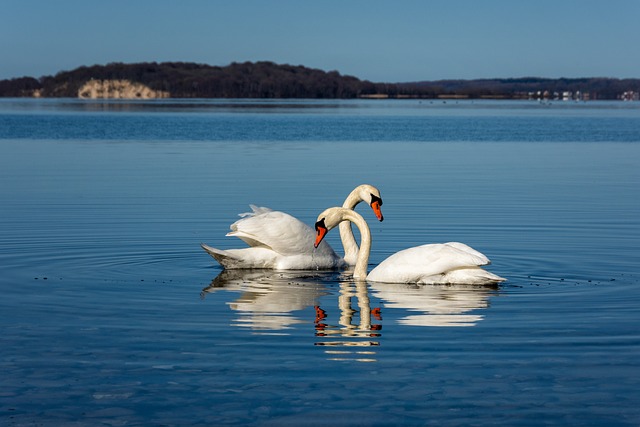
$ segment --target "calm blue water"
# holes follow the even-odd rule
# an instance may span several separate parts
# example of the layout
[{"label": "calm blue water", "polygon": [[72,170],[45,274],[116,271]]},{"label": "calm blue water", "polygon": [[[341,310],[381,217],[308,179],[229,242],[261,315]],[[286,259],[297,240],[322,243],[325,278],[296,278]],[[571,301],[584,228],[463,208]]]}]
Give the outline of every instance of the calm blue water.
[{"label": "calm blue water", "polygon": [[[638,426],[640,418],[640,104],[616,102],[566,103],[504,102],[167,100],[148,102],[1,99],[0,108],[0,424],[13,426],[30,425],[328,425],[579,425]],[[485,253],[493,262],[488,269],[509,280],[499,287],[358,285],[342,272],[225,272],[199,247],[200,241],[222,248],[243,247],[242,241],[224,236],[232,222],[252,203],[290,212],[311,225],[320,211],[341,203],[351,189],[361,183],[375,184],[383,192],[385,221],[377,224],[365,206],[357,208],[370,222],[373,235],[372,266],[399,249],[430,242],[462,241]],[[337,231],[327,237],[335,249],[340,248]]]}]

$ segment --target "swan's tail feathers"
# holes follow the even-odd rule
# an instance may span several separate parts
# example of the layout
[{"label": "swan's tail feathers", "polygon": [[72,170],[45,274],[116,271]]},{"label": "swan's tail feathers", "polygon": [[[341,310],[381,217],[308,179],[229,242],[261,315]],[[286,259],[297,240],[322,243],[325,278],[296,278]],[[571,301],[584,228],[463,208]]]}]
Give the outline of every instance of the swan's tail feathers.
[{"label": "swan's tail feathers", "polygon": [[506,279],[494,274],[479,267],[465,267],[467,268],[462,268],[451,270],[442,275],[440,278],[434,279],[433,276],[428,280],[424,280],[423,283],[428,283],[432,280],[434,283],[453,284],[484,285],[496,285],[502,282],[506,281]]},{"label": "swan's tail feathers", "polygon": [[227,268],[233,268],[238,262],[238,260],[226,251],[214,248],[202,243],[201,242],[201,247],[219,263],[222,267]]},{"label": "swan's tail feathers", "polygon": [[497,284],[506,281],[507,279],[494,274],[485,270],[483,270],[485,279],[487,280],[489,284]]},{"label": "swan's tail feathers", "polygon": [[272,250],[263,247],[257,248],[250,248],[222,250],[211,247],[205,244],[201,244],[201,247],[210,255],[225,269],[265,269],[276,268],[277,262],[278,254]]},{"label": "swan's tail feathers", "polygon": [[478,269],[474,269],[472,276],[471,284],[488,285],[494,285],[506,281],[506,279],[490,272],[481,268],[476,268]]}]

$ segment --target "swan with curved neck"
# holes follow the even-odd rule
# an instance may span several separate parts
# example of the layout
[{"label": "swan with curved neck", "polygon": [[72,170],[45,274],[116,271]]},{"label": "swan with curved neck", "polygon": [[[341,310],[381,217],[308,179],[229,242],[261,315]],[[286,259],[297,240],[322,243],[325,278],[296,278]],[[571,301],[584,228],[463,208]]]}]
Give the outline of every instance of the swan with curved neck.
[{"label": "swan with curved neck", "polygon": [[370,230],[364,218],[355,211],[338,207],[334,207],[326,210],[319,215],[315,225],[316,235],[314,246],[319,247],[327,232],[343,221],[349,221],[356,225],[360,231],[361,243],[353,274],[354,279],[393,283],[444,284],[495,284],[506,280],[479,267],[490,264],[489,259],[481,253],[462,243],[452,242],[441,244],[429,244],[410,248],[397,252],[383,261],[367,275],[367,271],[371,247],[371,235]]},{"label": "swan with curved neck", "polygon": [[[355,208],[360,202],[365,201],[370,205],[376,216],[379,221],[383,221],[383,216],[381,210],[382,201],[379,190],[371,185],[364,184],[358,186],[348,195],[341,207],[351,210],[355,210]],[[355,265],[359,249],[357,244],[351,227],[351,223],[346,221],[339,224],[340,236],[344,251],[344,261],[349,265]]]},{"label": "swan with curved neck", "polygon": [[[315,238],[314,230],[296,218],[286,213],[272,210],[268,208],[251,205],[252,212],[239,215],[243,218],[230,225],[231,231],[226,235],[237,237],[244,241],[249,248],[220,250],[201,243],[202,248],[227,269],[271,269],[284,270],[329,269],[340,268],[355,263],[358,251],[358,247],[350,227],[346,228],[341,234],[346,260],[337,255],[327,242],[323,242],[315,251],[312,246]],[[378,219],[383,220],[381,209],[382,201],[379,190],[373,186],[366,184],[357,187],[348,195],[344,203],[345,207],[352,209],[359,203],[363,201],[369,204]]]}]

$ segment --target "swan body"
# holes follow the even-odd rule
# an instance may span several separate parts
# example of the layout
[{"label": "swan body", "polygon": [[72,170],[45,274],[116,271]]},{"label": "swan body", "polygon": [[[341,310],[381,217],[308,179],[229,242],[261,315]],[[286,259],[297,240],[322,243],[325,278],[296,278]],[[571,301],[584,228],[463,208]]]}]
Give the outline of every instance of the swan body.
[{"label": "swan body", "polygon": [[[201,243],[202,248],[227,269],[265,269],[288,270],[333,269],[342,268],[350,264],[335,253],[328,243],[322,242],[314,251],[315,232],[311,227],[289,214],[264,207],[251,206],[252,212],[240,214],[242,218],[230,225],[231,231],[225,235],[236,237],[245,242],[250,247],[239,249],[218,249]],[[360,201],[367,201],[381,222],[383,217],[379,207],[382,203],[379,190],[371,185],[360,185],[351,192],[344,203],[345,209],[353,209]],[[350,227],[340,232],[346,255],[354,264],[358,253],[358,247]]]},{"label": "swan body", "polygon": [[365,220],[355,211],[342,208],[329,208],[319,215],[315,226],[317,234],[315,244],[319,246],[327,232],[343,221],[349,221],[353,223],[359,228],[361,235],[361,245],[354,271],[354,280],[368,280],[376,282],[400,283],[435,284],[495,284],[506,280],[485,270],[480,267],[491,263],[486,256],[463,243],[455,242],[440,244],[428,244],[410,248],[397,252],[383,261],[367,275],[367,269],[371,246],[371,236],[369,228]]}]

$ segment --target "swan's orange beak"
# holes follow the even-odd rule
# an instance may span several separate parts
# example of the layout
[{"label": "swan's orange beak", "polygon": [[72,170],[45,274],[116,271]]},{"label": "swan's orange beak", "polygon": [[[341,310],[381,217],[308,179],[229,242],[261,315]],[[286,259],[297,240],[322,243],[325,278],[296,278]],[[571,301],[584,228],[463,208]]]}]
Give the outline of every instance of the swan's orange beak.
[{"label": "swan's orange beak", "polygon": [[314,248],[317,248],[327,233],[328,231],[324,223],[324,219],[323,219],[315,223],[316,237],[314,245]]},{"label": "swan's orange beak", "polygon": [[372,208],[376,216],[379,221],[383,221],[383,215],[381,211],[381,204],[382,204],[381,200],[374,200],[371,204],[371,208]]}]

